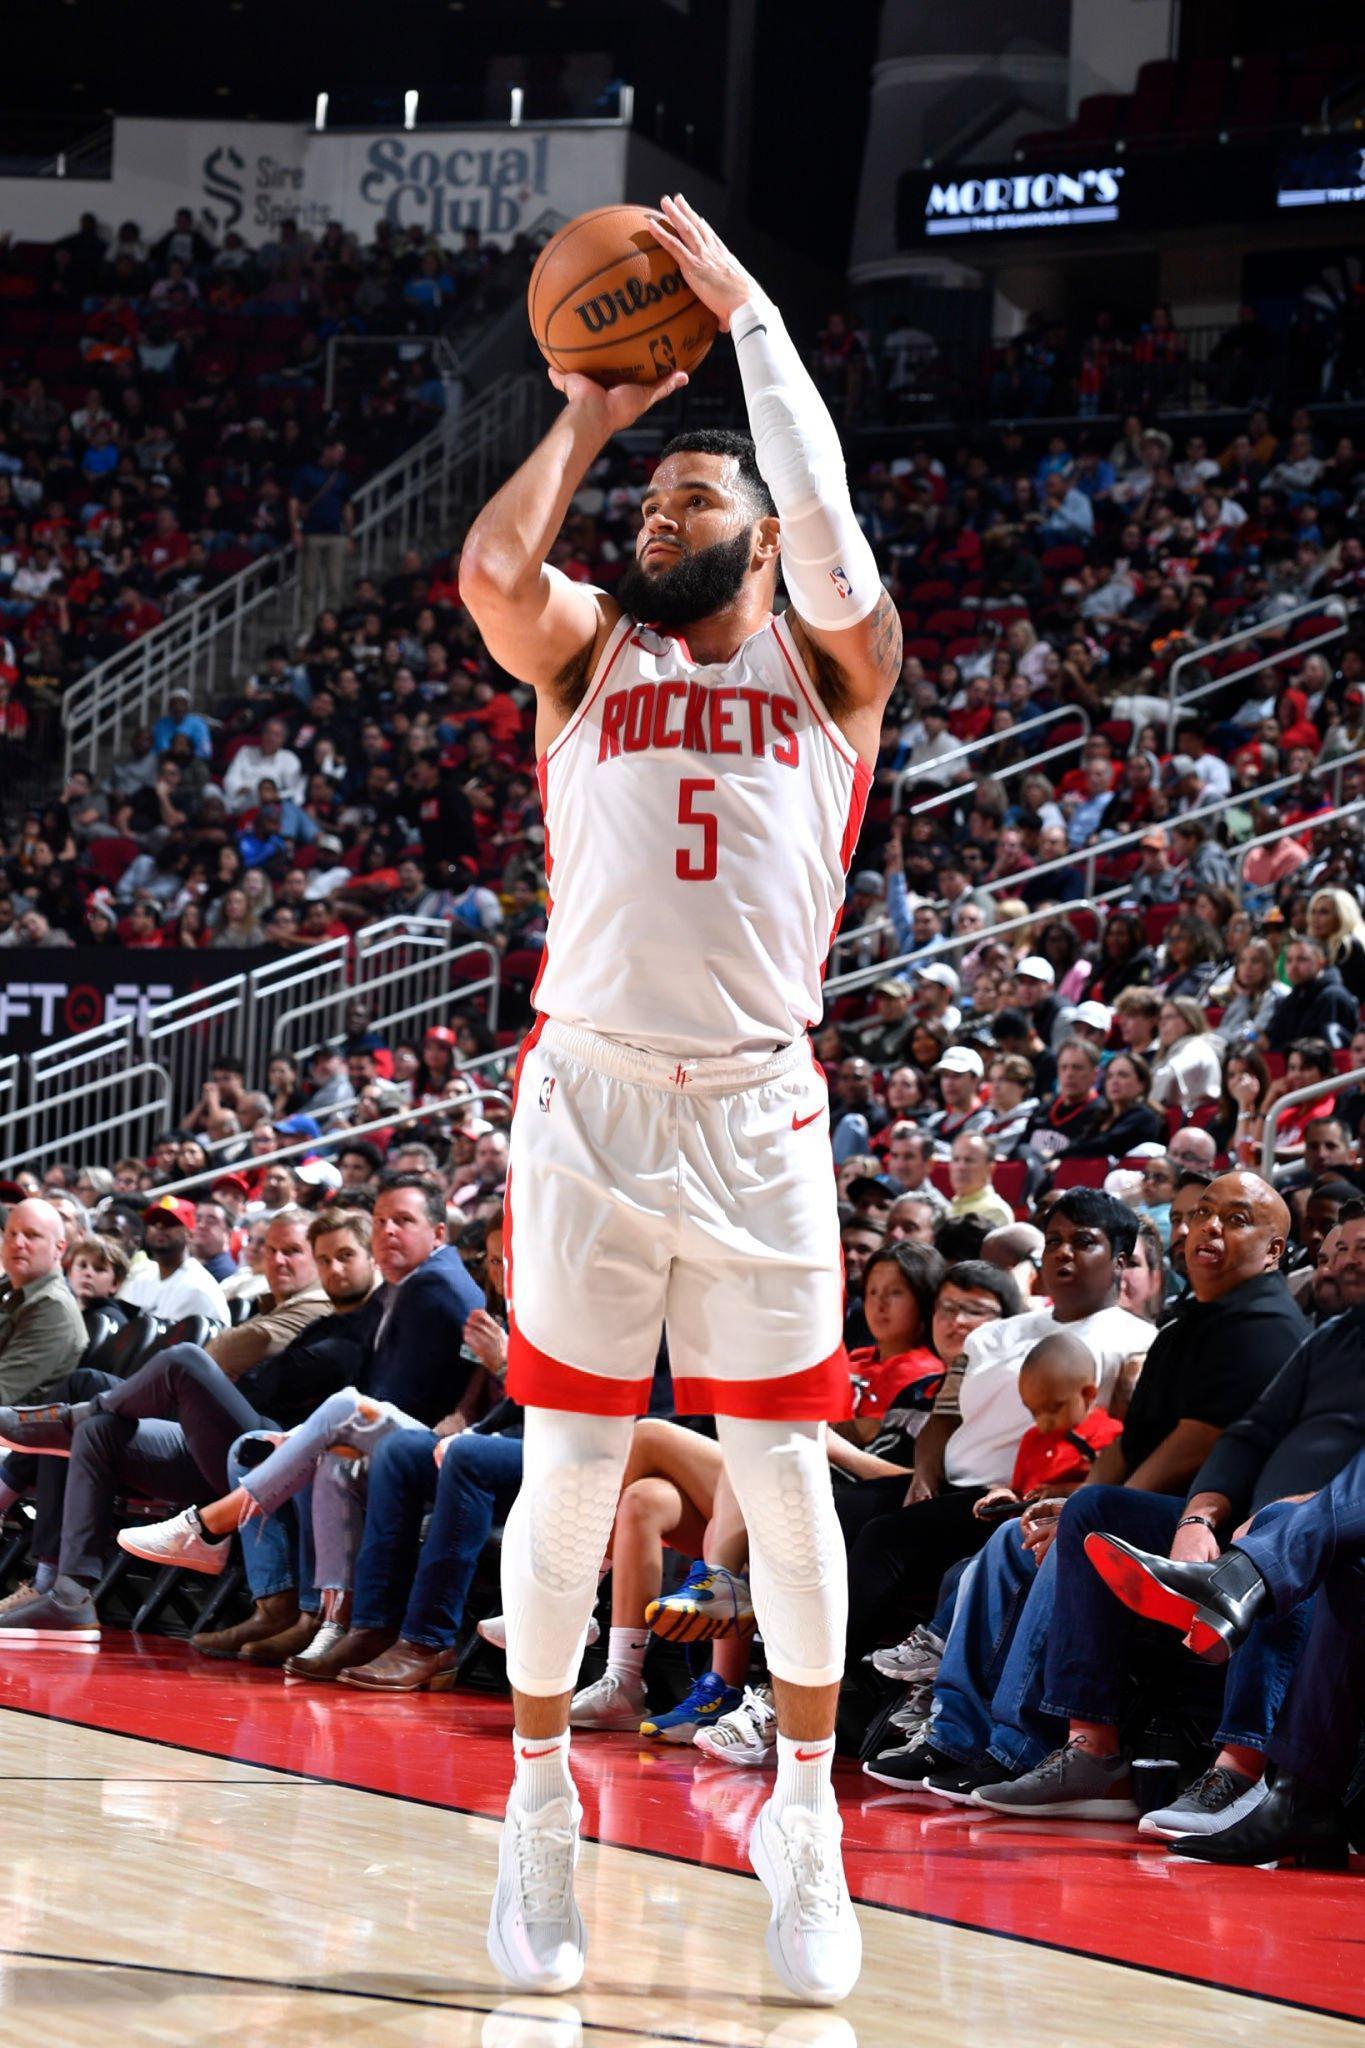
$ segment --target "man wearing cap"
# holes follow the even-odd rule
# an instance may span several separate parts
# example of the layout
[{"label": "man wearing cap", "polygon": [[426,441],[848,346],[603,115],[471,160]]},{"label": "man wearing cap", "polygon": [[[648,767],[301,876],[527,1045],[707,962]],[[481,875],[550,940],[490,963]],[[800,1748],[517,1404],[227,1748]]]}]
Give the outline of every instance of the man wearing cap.
[{"label": "man wearing cap", "polygon": [[181,734],[188,738],[195,754],[200,760],[209,761],[212,755],[212,738],[210,729],[205,719],[191,711],[189,693],[183,688],[177,688],[170,693],[167,712],[156,721],[152,729],[152,744],[159,755],[169,751],[172,739]]},{"label": "man wearing cap", "polygon": [[875,1067],[884,1068],[899,1063],[920,1021],[911,1014],[911,989],[909,984],[894,975],[874,984],[873,994],[876,1007],[873,1019],[859,1027],[856,1034],[859,1050]]},{"label": "man wearing cap", "polygon": [[955,1001],[960,987],[959,976],[945,961],[930,960],[914,969],[915,1017],[917,1022],[939,1023],[950,1033],[955,1032],[961,1024],[961,1013]]},{"label": "man wearing cap", "polygon": [[963,1132],[980,1132],[990,1120],[990,1109],[980,1100],[985,1067],[980,1054],[967,1046],[949,1046],[934,1070],[944,1108],[924,1120],[923,1127],[926,1137],[932,1142],[935,1158],[950,1160],[954,1140]]},{"label": "man wearing cap", "polygon": [[250,1185],[243,1175],[234,1172],[221,1174],[211,1183],[211,1197],[227,1214],[230,1224],[235,1227],[241,1220],[250,1197]]},{"label": "man wearing cap", "polygon": [[1177,902],[1180,892],[1180,885],[1170,865],[1170,843],[1165,828],[1155,827],[1145,833],[1139,842],[1140,863],[1138,872],[1131,882],[1127,892],[1129,899],[1140,907]]},{"label": "man wearing cap", "polygon": [[144,1213],[144,1248],[148,1257],[136,1265],[119,1292],[119,1299],[133,1307],[143,1308],[168,1323],[190,1315],[203,1315],[220,1327],[227,1327],[231,1317],[221,1286],[190,1252],[190,1238],[197,1221],[194,1203],[165,1194],[152,1202]]},{"label": "man wearing cap", "polygon": [[1051,963],[1039,955],[1028,955],[1018,962],[1014,975],[1014,992],[1015,1006],[1024,1011],[1045,1045],[1051,1045],[1064,1008],[1055,993],[1055,973]]},{"label": "man wearing cap", "polygon": [[1106,1050],[1113,1024],[1114,1012],[1109,1006],[1094,999],[1088,999],[1077,1005],[1070,1015],[1069,1028],[1071,1033],[1093,1044],[1101,1056],[1101,1068],[1105,1066],[1110,1055]]}]

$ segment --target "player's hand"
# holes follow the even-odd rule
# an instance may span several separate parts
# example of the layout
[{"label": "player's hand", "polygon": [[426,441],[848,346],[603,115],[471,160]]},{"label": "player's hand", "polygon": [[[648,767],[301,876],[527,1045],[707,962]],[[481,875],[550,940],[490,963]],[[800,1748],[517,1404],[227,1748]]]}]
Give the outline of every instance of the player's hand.
[{"label": "player's hand", "polygon": [[686,372],[677,371],[655,383],[644,385],[623,383],[607,388],[585,375],[551,368],[548,373],[551,382],[565,397],[570,407],[584,416],[605,439],[631,426],[651,408],[681,390],[689,381]]},{"label": "player's hand", "polygon": [[677,259],[683,277],[699,299],[717,318],[721,329],[728,332],[731,316],[751,298],[757,285],[710,226],[680,194],[662,198],[659,215],[651,219],[657,242]]}]

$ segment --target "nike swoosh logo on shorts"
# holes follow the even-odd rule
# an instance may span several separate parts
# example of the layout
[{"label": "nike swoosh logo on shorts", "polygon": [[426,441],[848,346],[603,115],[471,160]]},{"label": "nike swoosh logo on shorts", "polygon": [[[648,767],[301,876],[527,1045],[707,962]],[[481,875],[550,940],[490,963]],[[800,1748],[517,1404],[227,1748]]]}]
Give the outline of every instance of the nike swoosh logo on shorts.
[{"label": "nike swoosh logo on shorts", "polygon": [[820,1108],[806,1117],[799,1117],[793,1112],[791,1127],[793,1131],[799,1131],[817,1120],[824,1113]]}]

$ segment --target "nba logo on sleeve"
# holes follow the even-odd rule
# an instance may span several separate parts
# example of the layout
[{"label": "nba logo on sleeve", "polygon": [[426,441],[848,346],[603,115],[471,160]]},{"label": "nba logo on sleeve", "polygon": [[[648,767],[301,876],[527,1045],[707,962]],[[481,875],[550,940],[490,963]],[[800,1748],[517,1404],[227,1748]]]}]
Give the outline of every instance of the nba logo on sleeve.
[{"label": "nba logo on sleeve", "polygon": [[851,596],[851,583],[841,565],[829,571],[830,579],[840,597],[846,600]]},{"label": "nba logo on sleeve", "polygon": [[551,1100],[557,1080],[552,1076],[547,1076],[542,1081],[539,1093],[539,1106],[541,1111],[548,1114],[551,1106]]}]

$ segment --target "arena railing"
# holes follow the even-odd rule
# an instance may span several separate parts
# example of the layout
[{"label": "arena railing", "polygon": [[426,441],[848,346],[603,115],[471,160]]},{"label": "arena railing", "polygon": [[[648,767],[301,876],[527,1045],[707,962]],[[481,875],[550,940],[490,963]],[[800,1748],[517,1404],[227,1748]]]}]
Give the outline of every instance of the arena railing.
[{"label": "arena railing", "polygon": [[[306,1139],[271,1151],[267,1156],[271,1163],[286,1162],[326,1153],[347,1141],[366,1139],[414,1124],[424,1125],[466,1112],[472,1102],[496,1104],[511,1112],[511,1097],[499,1088],[475,1088],[460,1096],[427,1103],[415,1108],[388,1113],[381,1118],[328,1133],[324,1139]],[[210,1171],[156,1186],[157,1197],[201,1190],[223,1168],[216,1165]]]},{"label": "arena railing", "polygon": [[[63,698],[66,774],[79,767],[95,773],[133,728],[150,724],[166,708],[172,688],[185,688],[195,703],[241,674],[255,631],[297,632],[300,623],[301,589],[298,552],[285,548],[265,556],[178,611],[74,683]],[[523,450],[536,430],[547,389],[539,378],[519,374],[502,377],[461,411],[453,407],[431,431],[356,491],[352,574],[363,577],[388,553],[407,551],[430,527],[447,536],[456,507],[481,503],[504,464]]]},{"label": "arena railing", "polygon": [[[893,790],[893,811],[899,810],[902,791],[906,784],[935,782],[939,770],[953,763],[1024,741],[1047,725],[1062,722],[1078,723],[1081,729],[1076,736],[1049,749],[989,773],[994,780],[1003,781],[1014,774],[1032,772],[1045,762],[1082,748],[1092,729],[1089,714],[1080,706],[1059,706],[1020,726],[1011,727],[1002,733],[991,733],[925,763],[899,771]],[[941,791],[908,807],[906,815],[916,815],[962,799],[972,793],[976,784],[969,783]]]},{"label": "arena railing", "polygon": [[[995,895],[1012,893],[1024,879],[1031,882],[1041,875],[1083,870],[1087,898],[1095,898],[1096,863],[1134,847],[1154,829],[1151,822],[1125,833],[1116,835],[1009,876],[981,882],[973,893]],[[1209,822],[1234,808],[1243,807],[1258,799],[1298,785],[1303,777],[1289,774],[1258,785],[1253,792],[1236,792],[1211,804],[1198,806],[1162,821],[1167,832],[1180,822]],[[1343,769],[1365,759],[1365,750],[1356,750],[1330,766]]]},{"label": "arena railing", "polygon": [[[1249,677],[1287,661],[1297,661],[1344,636],[1350,630],[1352,605],[1340,595],[1328,593],[1324,597],[1291,609],[1278,616],[1227,635],[1203,647],[1189,649],[1173,662],[1167,681],[1167,739],[1169,744],[1187,707],[1223,689],[1243,684]],[[1180,676],[1189,668],[1220,660],[1227,651],[1257,639],[1263,642],[1284,629],[1320,612],[1332,615],[1339,622],[1322,634],[1299,641],[1293,641],[1233,672],[1217,676],[1181,695],[1179,689]]]},{"label": "arena railing", "polygon": [[1272,1105],[1264,1120],[1261,1143],[1261,1173],[1267,1180],[1271,1178],[1276,1162],[1276,1141],[1281,1120],[1285,1113],[1329,1096],[1340,1095],[1365,1081],[1365,1068],[1355,1068],[1285,1094]]},{"label": "arena railing", "polygon": [[1055,911],[1030,910],[1027,915],[1003,921],[974,932],[951,935],[892,958],[827,979],[823,985],[826,998],[841,996],[868,987],[889,976],[903,978],[903,969],[912,971],[927,962],[943,960],[947,954],[971,949],[1014,932],[1036,927],[1039,923],[1081,912],[1091,913],[1101,933],[1107,916],[1107,907],[1099,899],[1083,898],[1056,906]]},{"label": "arena railing", "polygon": [[174,1115],[188,1113],[217,1058],[239,1057],[250,1081],[262,1077],[267,1060],[296,1021],[322,1019],[332,1028],[315,1031],[312,1042],[341,1042],[345,1007],[358,997],[366,1003],[369,1025],[380,1030],[445,1019],[458,1004],[482,998],[490,1028],[496,1029],[500,960],[487,941],[466,941],[444,922],[397,917],[369,927],[354,941],[332,940],[148,1008],[140,1018],[130,1013],[0,1066],[0,1172],[104,1138],[116,1150],[143,1157]]}]

